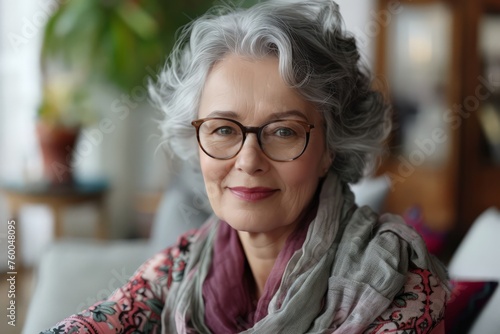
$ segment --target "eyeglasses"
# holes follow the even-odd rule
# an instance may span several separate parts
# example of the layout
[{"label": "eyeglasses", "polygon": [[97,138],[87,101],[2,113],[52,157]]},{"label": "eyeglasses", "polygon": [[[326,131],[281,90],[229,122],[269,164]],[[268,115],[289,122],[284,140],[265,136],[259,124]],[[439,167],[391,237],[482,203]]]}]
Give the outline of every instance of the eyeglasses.
[{"label": "eyeglasses", "polygon": [[209,156],[215,159],[224,160],[230,159],[236,156],[241,149],[248,134],[252,133],[256,134],[260,148],[267,157],[275,161],[281,162],[294,160],[300,157],[304,152],[308,144],[310,132],[315,126],[299,120],[277,120],[269,122],[259,127],[247,127],[236,121],[231,119],[221,118],[207,118],[196,120],[191,123],[196,129],[198,143],[203,151]]}]

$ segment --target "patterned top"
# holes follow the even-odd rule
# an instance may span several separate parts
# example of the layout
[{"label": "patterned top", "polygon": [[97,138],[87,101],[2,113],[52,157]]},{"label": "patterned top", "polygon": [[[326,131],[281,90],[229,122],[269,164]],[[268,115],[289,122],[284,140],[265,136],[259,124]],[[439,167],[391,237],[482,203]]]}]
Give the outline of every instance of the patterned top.
[{"label": "patterned top", "polygon": [[[196,231],[191,231],[180,237],[176,245],[157,254],[143,264],[125,285],[118,289],[106,300],[99,302],[82,312],[68,317],[51,328],[41,333],[46,334],[79,333],[93,334],[114,333],[133,334],[144,333],[161,333],[161,314],[171,283],[183,280],[186,264],[189,258],[190,247]],[[446,293],[442,287],[428,270],[414,268],[409,271],[404,287],[394,299],[390,307],[386,310],[366,329],[365,334],[387,333],[412,334],[444,334],[444,316]]]}]

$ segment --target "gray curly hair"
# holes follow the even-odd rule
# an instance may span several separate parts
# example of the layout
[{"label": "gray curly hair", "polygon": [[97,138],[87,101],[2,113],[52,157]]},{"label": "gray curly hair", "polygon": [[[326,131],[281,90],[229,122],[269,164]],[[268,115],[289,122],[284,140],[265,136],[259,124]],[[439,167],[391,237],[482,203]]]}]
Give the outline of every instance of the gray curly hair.
[{"label": "gray curly hair", "polygon": [[335,156],[331,167],[344,182],[354,183],[358,181],[369,163],[383,151],[383,144],[391,129],[390,112],[381,94],[370,88],[370,79],[360,61],[360,57],[354,37],[345,32],[337,4],[330,0],[285,1],[273,0],[259,3],[248,9],[237,8],[225,5],[216,7],[184,28],[169,58],[156,83],[149,86],[152,101],[164,112],[165,117],[160,123],[164,141],[171,152],[182,159],[199,164],[199,155],[194,129],[189,122],[197,118],[199,102],[206,77],[214,64],[230,53],[255,58],[273,55],[279,59],[279,71],[284,81],[299,92],[305,99],[315,104],[324,117],[327,147]]}]

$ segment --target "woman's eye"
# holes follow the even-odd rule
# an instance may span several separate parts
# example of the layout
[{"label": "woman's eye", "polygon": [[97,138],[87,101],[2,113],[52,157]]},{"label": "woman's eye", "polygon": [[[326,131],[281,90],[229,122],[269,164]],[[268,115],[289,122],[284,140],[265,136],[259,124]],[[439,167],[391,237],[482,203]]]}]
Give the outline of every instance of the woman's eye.
[{"label": "woman's eye", "polygon": [[281,137],[289,137],[295,135],[295,131],[289,128],[277,128],[274,133],[278,136]]},{"label": "woman's eye", "polygon": [[230,135],[235,133],[234,129],[230,128],[232,127],[225,126],[224,127],[220,127],[215,130],[214,133],[218,135],[225,136]]}]

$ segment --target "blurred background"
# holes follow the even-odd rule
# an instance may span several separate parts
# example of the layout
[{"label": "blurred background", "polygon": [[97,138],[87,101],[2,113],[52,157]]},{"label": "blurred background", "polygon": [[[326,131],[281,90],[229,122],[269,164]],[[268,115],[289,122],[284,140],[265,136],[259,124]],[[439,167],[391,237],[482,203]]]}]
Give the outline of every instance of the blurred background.
[{"label": "blurred background", "polygon": [[[30,192],[38,195],[49,187],[64,188],[71,173],[73,180],[93,190],[104,190],[107,235],[111,238],[125,238],[146,237],[156,203],[169,180],[171,166],[161,147],[156,121],[162,117],[149,102],[147,92],[148,81],[153,80],[166,59],[178,28],[211,7],[213,1],[195,0],[170,4],[154,1],[49,1],[23,0],[16,4],[1,0],[0,95],[0,183],[4,189],[22,193]],[[40,250],[54,238],[54,212],[46,205],[22,203],[17,210],[20,221],[30,223],[19,224],[23,262],[29,265],[35,263]],[[94,237],[97,213],[95,205],[80,205],[72,207],[62,209],[61,218],[65,236]],[[362,40],[361,47],[367,63],[372,63],[374,38],[363,34],[363,27],[375,5],[373,1],[363,0],[357,4],[341,3],[346,22]],[[0,196],[0,219],[4,221],[13,215],[4,191]],[[45,142],[60,142],[49,148],[43,148]],[[60,158],[53,152],[58,146],[62,152]],[[54,139],[43,137],[48,132],[54,134]],[[363,16],[358,12],[360,3],[363,10]],[[1,233],[7,233],[3,223]],[[0,267],[7,262],[0,259]],[[44,161],[53,158],[55,163]]]},{"label": "blurred background", "polygon": [[[157,205],[175,167],[161,148],[156,121],[162,116],[148,101],[147,86],[149,80],[154,80],[172,45],[176,30],[211,6],[213,1],[95,0],[0,0],[0,184],[3,191],[0,195],[0,269],[6,266],[7,221],[15,216],[19,222],[17,234],[22,262],[27,268],[35,266],[43,249],[57,238],[75,237],[84,238],[104,237],[111,239],[147,238]],[[449,256],[478,215],[491,206],[500,206],[500,1],[492,0],[338,0],[346,26],[356,37],[365,63],[374,73],[375,84],[393,104],[395,127],[389,143],[390,152],[376,171],[392,182],[384,204],[384,210],[420,219],[428,229],[446,241],[441,249],[443,258]],[[43,197],[93,197],[87,204],[72,206],[63,201],[36,203]],[[54,206],[63,210],[54,214]],[[55,153],[55,147],[63,153]]]},{"label": "blurred background", "polygon": [[[22,193],[46,190],[44,184],[64,189],[71,177],[86,188],[81,193],[102,191],[105,198],[106,227],[109,238],[144,237],[148,235],[148,204],[153,204],[169,179],[169,171],[164,152],[157,149],[160,144],[156,121],[161,117],[148,100],[147,88],[149,80],[154,81],[172,46],[176,30],[208,9],[213,2],[195,0],[169,3],[158,1],[49,1],[28,0],[15,3],[1,1],[0,36],[1,95],[0,182],[7,188]],[[34,263],[40,248],[52,238],[54,214],[46,205],[23,205],[19,210],[19,220],[31,223],[19,225],[23,259],[28,264]],[[96,209],[93,205],[63,210],[65,235],[93,236]],[[0,199],[0,218],[5,221],[11,215],[6,198]],[[60,148],[62,153],[53,152]],[[73,190],[59,189],[63,192]]]}]

